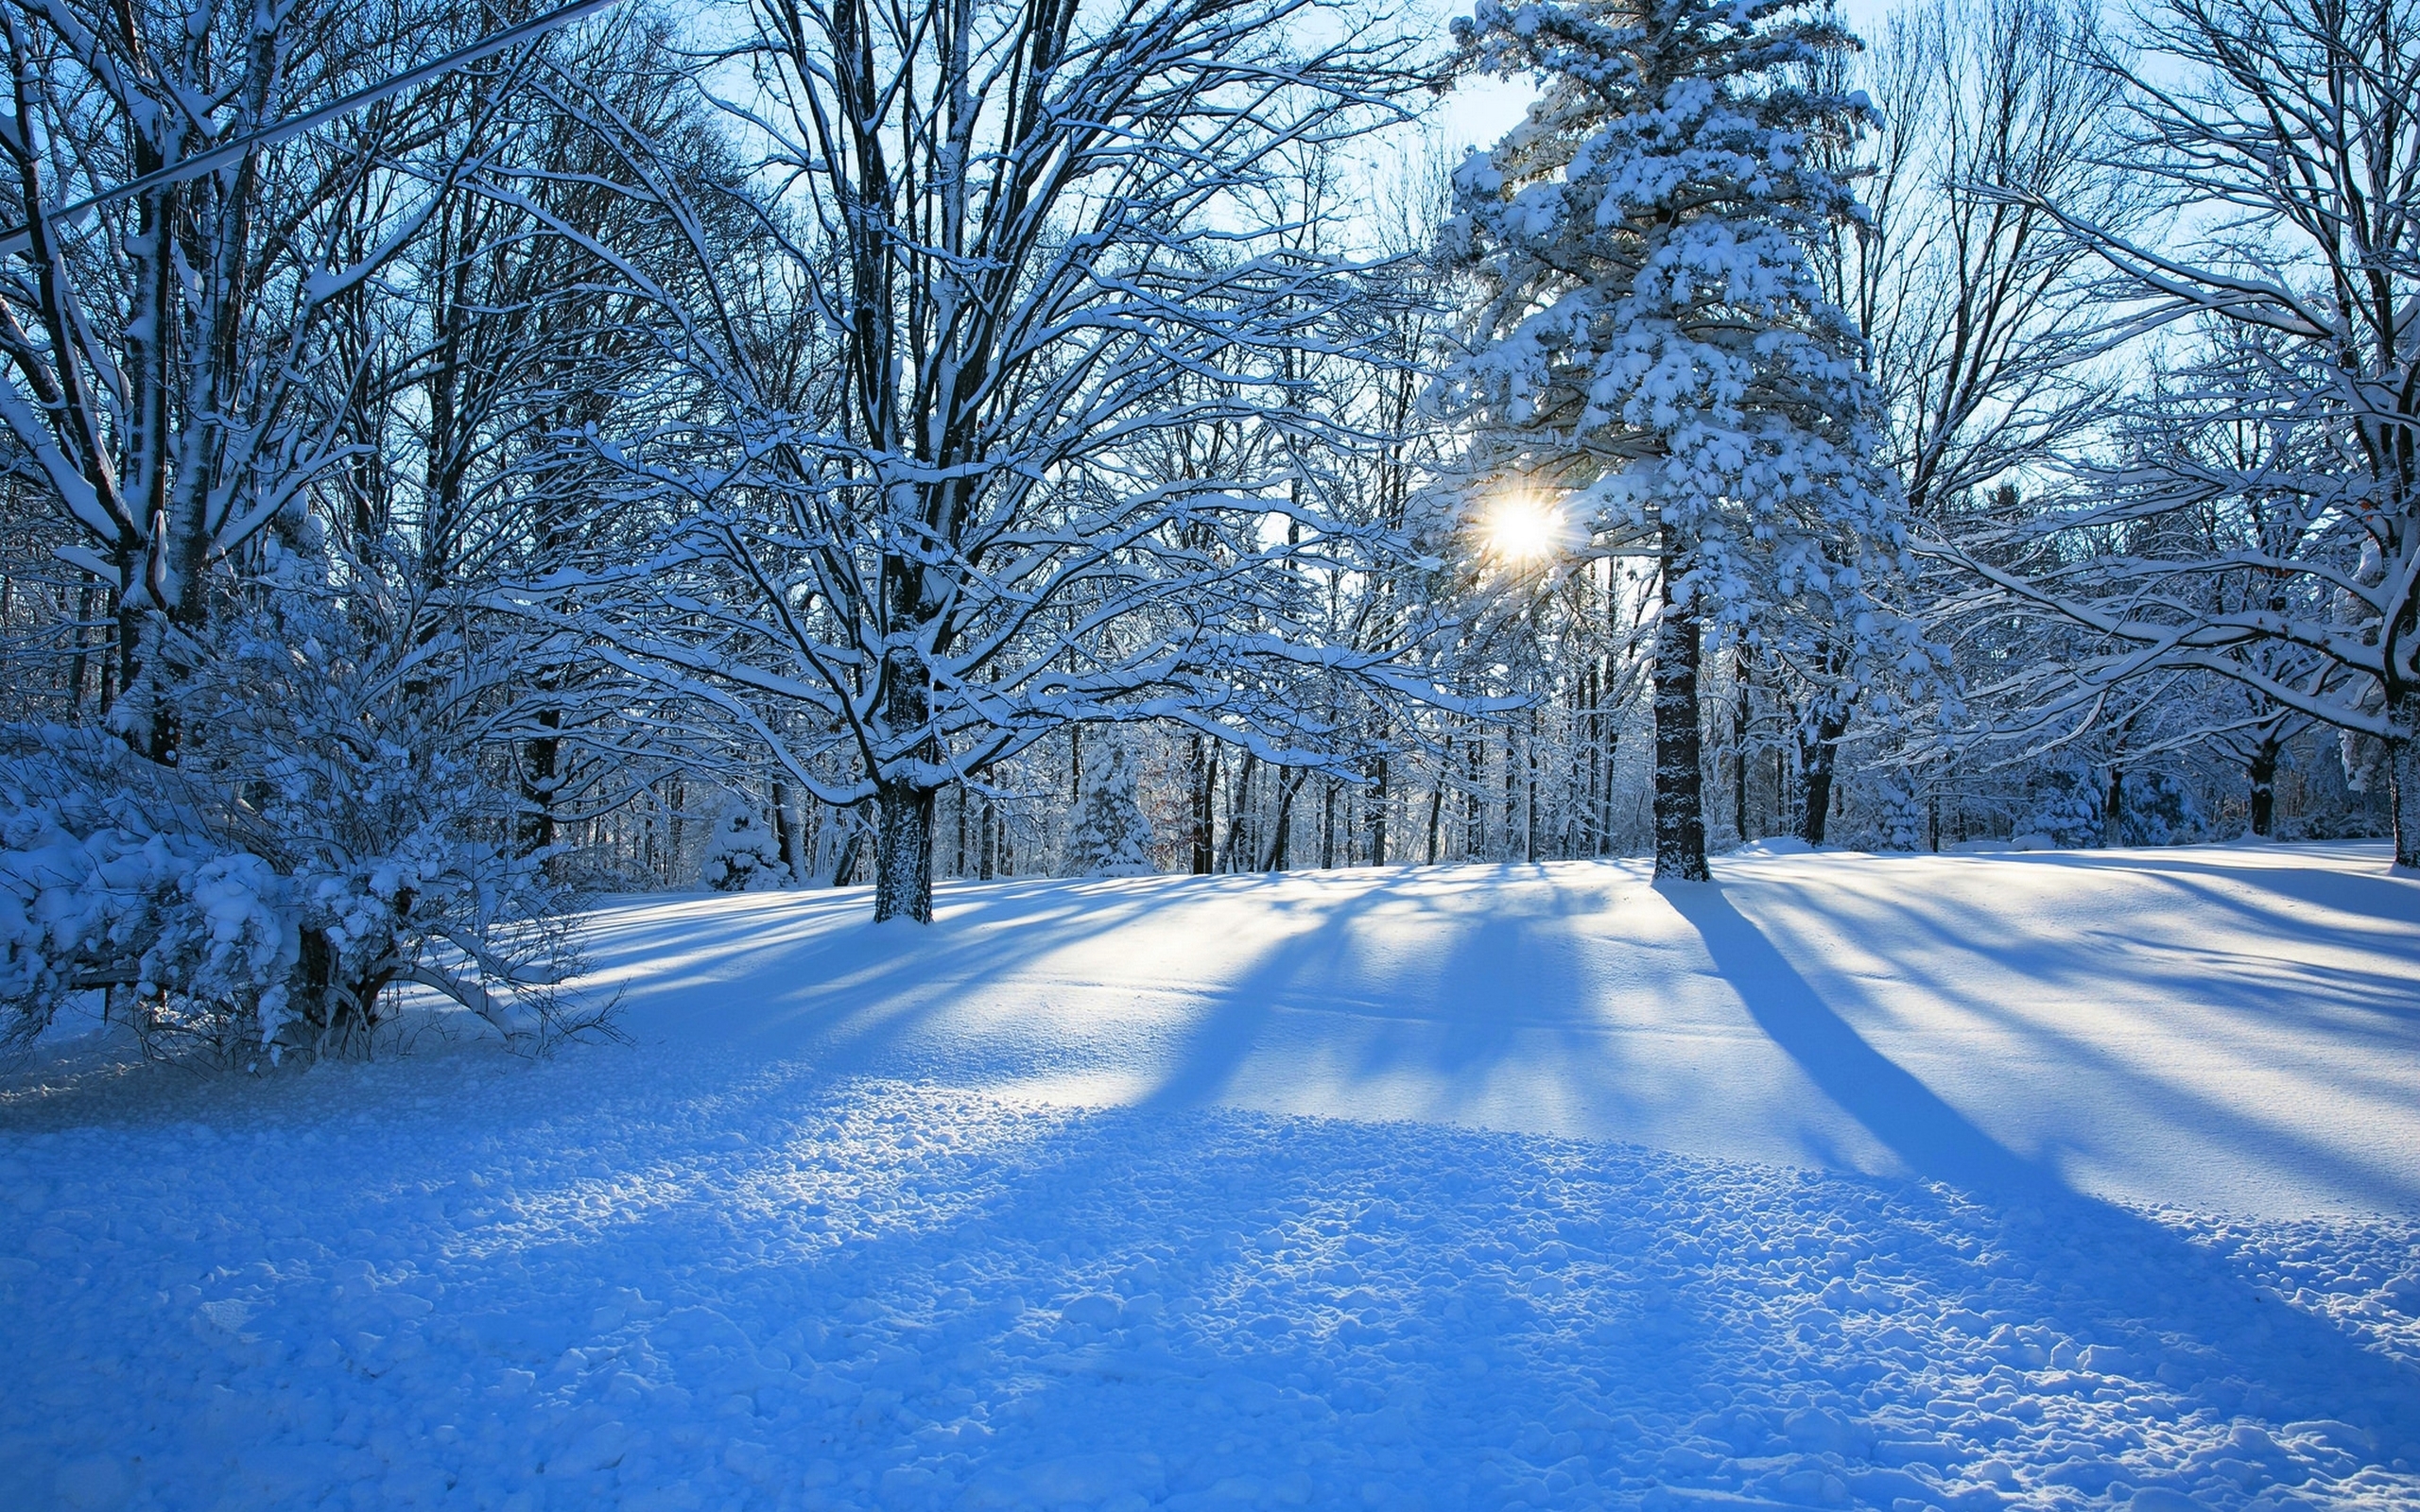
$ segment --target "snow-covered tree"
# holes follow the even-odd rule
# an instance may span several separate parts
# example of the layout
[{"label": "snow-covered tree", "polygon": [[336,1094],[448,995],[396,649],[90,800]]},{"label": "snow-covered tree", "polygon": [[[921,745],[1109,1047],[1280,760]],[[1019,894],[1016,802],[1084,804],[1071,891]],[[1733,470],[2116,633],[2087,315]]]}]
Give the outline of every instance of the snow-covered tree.
[{"label": "snow-covered tree", "polygon": [[437,606],[384,598],[359,575],[339,590],[309,546],[310,522],[291,515],[281,522],[303,549],[269,547],[242,606],[223,608],[209,631],[170,642],[184,723],[177,765],[158,764],[102,731],[12,724],[0,736],[0,1039],[30,1039],[70,991],[104,986],[128,990],[132,1020],[153,1044],[236,1060],[360,1053],[394,1006],[389,988],[417,983],[481,1015],[510,1041],[538,1047],[598,1020],[560,988],[579,959],[570,930],[572,898],[547,876],[546,857],[520,854],[508,838],[514,799],[479,761],[504,668],[480,658]]},{"label": "snow-covered tree", "polygon": [[[442,50],[481,20],[435,6],[371,13],[336,5],[121,6],[88,0],[26,0],[0,11],[0,38],[12,86],[0,100],[0,168],[27,246],[0,264],[0,423],[74,538],[58,549],[107,587],[114,606],[119,724],[155,757],[168,757],[177,739],[177,692],[158,679],[163,640],[205,627],[216,605],[212,570],[358,454],[339,417],[345,392],[361,374],[337,372],[330,342],[335,306],[390,265],[443,199],[449,166],[415,150],[447,115],[480,116],[494,99],[441,87],[350,121],[339,139],[298,138],[191,178],[160,181],[149,177]],[[140,179],[150,185],[71,226],[44,213]]]},{"label": "snow-covered tree", "polygon": [[2033,803],[2017,823],[2018,833],[2041,837],[2065,848],[2083,848],[2100,844],[2104,832],[2104,817],[2099,784],[2088,767],[2064,763],[2042,771],[2036,782]]},{"label": "snow-covered tree", "polygon": [[1153,835],[1138,801],[1134,766],[1123,744],[1113,744],[1089,777],[1062,853],[1062,869],[1070,876],[1145,876],[1156,870],[1150,854]]},{"label": "snow-covered tree", "polygon": [[713,890],[732,892],[772,890],[791,885],[792,878],[778,839],[756,804],[743,796],[735,795],[726,801],[706,840],[700,879]]},{"label": "snow-covered tree", "polygon": [[2164,236],[2135,232],[2048,194],[2027,197],[2103,262],[2119,333],[2180,328],[2196,335],[2160,402],[2188,438],[2246,434],[2268,438],[2254,447],[2137,446],[2117,459],[2081,458],[2082,484],[2054,512],[2024,522],[1964,561],[1996,599],[2087,629],[2101,647],[2075,674],[2097,687],[2186,669],[2238,680],[2274,706],[2381,743],[2399,867],[2420,867],[2420,138],[2411,110],[2420,80],[2420,16],[2400,0],[2177,0],[2142,17],[2142,43],[2154,63],[2111,57],[2101,66],[2126,83],[2125,167],[2156,197]]},{"label": "snow-covered tree", "polygon": [[[1409,686],[1403,638],[1338,646],[1301,619],[1299,565],[1364,573],[1409,552],[1398,532],[1330,510],[1301,480],[1300,446],[1333,429],[1303,377],[1313,355],[1348,356],[1371,338],[1343,317],[1358,266],[1285,188],[1307,152],[1362,132],[1414,83],[1400,35],[1339,24],[1308,0],[1128,0],[1100,9],[1023,0],[897,9],[786,1],[756,8],[757,30],[738,54],[755,72],[740,132],[764,157],[712,191],[674,180],[648,141],[628,136],[629,192],[665,206],[708,272],[699,301],[665,300],[666,346],[683,353],[696,404],[596,434],[630,516],[581,574],[531,584],[527,605],[772,750],[788,776],[826,805],[877,808],[876,916],[929,916],[935,796],[1071,724],[1171,718],[1287,766],[1350,766],[1320,702],[1291,695],[1305,678]],[[742,204],[772,244],[752,259],[727,259],[700,206]],[[1168,438],[1221,430],[1243,437],[1208,472],[1167,469]]]},{"label": "snow-covered tree", "polygon": [[[1825,61],[1855,42],[1811,5],[1661,0],[1490,4],[1456,27],[1474,67],[1543,80],[1543,96],[1499,146],[1461,168],[1448,246],[1473,266],[1485,297],[1454,384],[1455,406],[1489,438],[1478,459],[1478,488],[1547,493],[1592,540],[1591,550],[1650,553],[1662,574],[1655,660],[1657,873],[1705,877],[1699,680],[1703,628],[1710,619],[1729,637],[1827,624],[1840,643],[1858,643],[1876,625],[1867,587],[1900,545],[1897,488],[1875,460],[1876,411],[1856,324],[1825,292],[1810,253],[1837,221],[1859,214],[1850,188],[1824,167],[1823,146],[1855,135],[1873,114],[1861,96],[1816,86]],[[1839,681],[1859,678],[1864,657],[1845,654],[1825,674]]]}]

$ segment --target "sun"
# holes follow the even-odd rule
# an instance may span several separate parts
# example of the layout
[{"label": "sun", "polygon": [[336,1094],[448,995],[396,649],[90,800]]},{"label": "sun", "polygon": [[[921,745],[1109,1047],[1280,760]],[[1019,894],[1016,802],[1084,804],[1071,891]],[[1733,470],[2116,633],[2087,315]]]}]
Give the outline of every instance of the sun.
[{"label": "sun", "polygon": [[1511,494],[1497,501],[1487,514],[1482,526],[1485,547],[1490,555],[1512,565],[1529,565],[1542,562],[1559,554],[1565,545],[1569,526],[1562,511],[1527,494]]}]

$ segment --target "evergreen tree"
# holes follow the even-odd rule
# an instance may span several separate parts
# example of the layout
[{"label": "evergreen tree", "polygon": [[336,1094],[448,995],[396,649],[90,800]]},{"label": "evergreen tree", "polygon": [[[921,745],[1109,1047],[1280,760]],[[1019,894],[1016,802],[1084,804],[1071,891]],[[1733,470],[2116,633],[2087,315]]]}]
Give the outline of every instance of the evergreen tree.
[{"label": "evergreen tree", "polygon": [[755,805],[745,798],[734,797],[724,807],[708,840],[701,865],[701,880],[712,889],[730,892],[763,891],[787,886],[793,879],[775,835]]},{"label": "evergreen tree", "polygon": [[[1874,113],[1863,98],[1812,84],[1855,39],[1806,4],[1637,0],[1507,5],[1486,0],[1456,30],[1472,67],[1543,80],[1542,98],[1492,152],[1471,156],[1459,171],[1447,249],[1474,270],[1486,296],[1447,400],[1481,430],[1480,486],[1555,490],[1599,551],[1652,554],[1662,574],[1654,676],[1656,874],[1705,878],[1698,672],[1708,618],[1725,637],[1802,636],[1815,623],[1860,644],[1876,623],[1866,591],[1877,548],[1896,552],[1901,529],[1895,483],[1875,464],[1875,406],[1855,322],[1824,294],[1808,251],[1834,222],[1860,214],[1850,190],[1823,169],[1824,148],[1863,130]],[[1859,654],[1835,675],[1859,676]]]},{"label": "evergreen tree", "polygon": [[1123,747],[1114,745],[1086,787],[1081,804],[1063,849],[1063,871],[1073,876],[1146,876],[1157,870],[1148,852],[1152,837],[1136,795],[1136,780],[1131,758]]},{"label": "evergreen tree", "polygon": [[2071,849],[2092,847],[2102,843],[2103,824],[2099,782],[2087,766],[2066,765],[2050,768],[2041,773],[2035,803],[2019,826],[2020,834],[2043,837],[2059,846]]}]

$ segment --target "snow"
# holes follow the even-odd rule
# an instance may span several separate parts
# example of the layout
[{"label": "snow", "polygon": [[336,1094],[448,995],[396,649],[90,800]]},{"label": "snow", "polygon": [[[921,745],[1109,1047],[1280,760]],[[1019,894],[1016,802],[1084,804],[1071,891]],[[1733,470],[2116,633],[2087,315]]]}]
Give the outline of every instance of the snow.
[{"label": "snow", "polygon": [[631,1040],[528,1063],[433,1040],[411,1057],[249,1082],[131,1073],[77,1047],[0,1096],[0,1506],[1097,1507],[2400,1506],[2420,1501],[2420,889],[2388,875],[2377,846],[2268,846],[1936,857],[1817,853],[1719,860],[1716,886],[1652,888],[1639,862],[942,885],[936,925],[867,924],[864,890],[620,900],[601,913],[596,974],[623,991]]},{"label": "snow", "polygon": [[1736,858],[1748,859],[1812,853],[1817,848],[1795,836],[1774,836],[1753,840],[1733,849],[1729,853]]}]

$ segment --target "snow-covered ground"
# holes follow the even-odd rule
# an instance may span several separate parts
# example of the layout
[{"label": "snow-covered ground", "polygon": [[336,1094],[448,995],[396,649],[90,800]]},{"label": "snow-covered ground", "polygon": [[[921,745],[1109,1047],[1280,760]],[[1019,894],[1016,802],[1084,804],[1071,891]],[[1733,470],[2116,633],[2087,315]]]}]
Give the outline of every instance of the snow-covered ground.
[{"label": "snow-covered ground", "polygon": [[1598,1507],[2420,1506],[2420,883],[2390,878],[2375,846],[1901,858],[1782,854],[1718,862],[1718,886],[1654,890],[1636,863],[945,886],[936,926],[870,926],[861,891],[625,901],[604,911],[594,954],[633,1040],[528,1065],[472,1048],[240,1085],[112,1068],[85,1046],[0,1089],[0,1506]]}]

